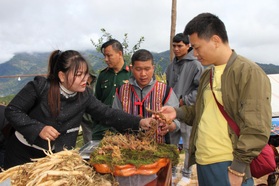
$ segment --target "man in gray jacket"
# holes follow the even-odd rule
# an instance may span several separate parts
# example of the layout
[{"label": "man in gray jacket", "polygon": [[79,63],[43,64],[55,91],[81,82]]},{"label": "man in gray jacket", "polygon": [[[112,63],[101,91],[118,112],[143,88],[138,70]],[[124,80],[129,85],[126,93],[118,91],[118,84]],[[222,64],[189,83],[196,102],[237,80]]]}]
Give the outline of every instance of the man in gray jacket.
[{"label": "man in gray jacket", "polygon": [[[196,99],[197,91],[200,77],[204,69],[200,62],[194,57],[192,49],[190,46],[188,36],[184,36],[182,32],[178,34],[173,37],[173,51],[175,56],[171,64],[167,68],[166,73],[166,77],[168,86],[172,87],[179,100],[179,106],[186,105],[191,105],[195,103]],[[182,170],[182,178],[178,185],[184,185],[190,182],[191,172],[191,167],[188,167],[189,153],[188,155],[189,145],[189,140],[191,132],[191,126],[190,126],[182,122],[180,124],[180,130],[172,132],[170,132],[170,140],[172,144],[179,144],[180,139],[182,136],[183,144],[183,148],[185,151],[185,155],[184,166]],[[175,181],[176,174],[176,170],[174,167],[173,172],[173,180]]]}]

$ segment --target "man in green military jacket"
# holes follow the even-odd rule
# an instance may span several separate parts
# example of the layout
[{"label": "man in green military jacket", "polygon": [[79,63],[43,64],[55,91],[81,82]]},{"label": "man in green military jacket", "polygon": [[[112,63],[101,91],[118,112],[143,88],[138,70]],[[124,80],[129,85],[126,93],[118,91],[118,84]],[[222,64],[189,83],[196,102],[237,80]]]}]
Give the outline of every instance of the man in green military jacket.
[{"label": "man in green military jacket", "polygon": [[[124,61],[123,52],[123,48],[122,44],[118,41],[114,39],[110,39],[110,40],[104,43],[101,47],[101,52],[103,53],[104,57],[107,67],[101,71],[98,77],[95,90],[95,96],[102,102],[106,104],[111,106],[113,102],[115,94],[116,88],[121,86],[122,84],[127,83],[129,78],[131,74],[128,64]],[[97,141],[102,139],[105,132],[107,129],[114,130],[107,126],[102,125],[100,121],[95,121],[94,124],[92,136],[92,140]]]}]

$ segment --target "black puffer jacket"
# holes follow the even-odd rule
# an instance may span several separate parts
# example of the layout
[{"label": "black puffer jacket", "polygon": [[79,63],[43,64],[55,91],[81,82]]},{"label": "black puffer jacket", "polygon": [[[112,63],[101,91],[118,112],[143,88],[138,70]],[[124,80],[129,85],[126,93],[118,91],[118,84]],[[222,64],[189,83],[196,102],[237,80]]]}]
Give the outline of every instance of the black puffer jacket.
[{"label": "black puffer jacket", "polygon": [[49,81],[43,77],[35,77],[34,81],[30,81],[15,97],[6,108],[5,115],[15,129],[17,131],[22,134],[29,144],[34,144],[43,148],[48,149],[47,141],[40,138],[39,134],[45,125],[53,126],[53,127],[62,134],[53,142],[56,152],[60,151],[65,147],[70,149],[75,146],[78,130],[84,113],[91,114],[92,118],[101,121],[106,125],[114,127],[121,132],[128,128],[134,130],[138,130],[140,118],[135,116],[130,115],[120,110],[112,109],[108,106],[102,103],[91,94],[87,88],[84,93],[79,93],[75,96],[67,99],[61,95],[61,108],[59,116],[56,118],[51,117],[47,101],[47,95],[49,87]]}]

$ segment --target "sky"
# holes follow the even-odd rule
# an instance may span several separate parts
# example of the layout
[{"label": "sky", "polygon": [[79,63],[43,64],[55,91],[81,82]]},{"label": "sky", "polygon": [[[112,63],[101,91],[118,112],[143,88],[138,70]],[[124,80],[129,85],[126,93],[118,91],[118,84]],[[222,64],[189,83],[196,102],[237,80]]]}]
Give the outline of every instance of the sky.
[{"label": "sky", "polygon": [[[129,46],[135,45],[142,35],[146,40],[140,46],[153,52],[161,52],[169,50],[172,0],[55,0],[0,0],[0,63],[5,62],[12,58],[15,53],[20,52],[50,52],[57,49],[64,50],[72,49],[77,50],[95,49],[90,40],[97,42],[102,35],[101,29],[103,28],[115,38],[122,42],[126,32],[128,34]],[[204,0],[177,0],[177,12],[176,33],[183,32],[185,26],[192,18],[201,13],[208,12],[215,14],[225,23],[231,48],[235,49],[237,53],[257,62],[268,64],[272,64],[279,65],[279,21],[279,0]]]}]

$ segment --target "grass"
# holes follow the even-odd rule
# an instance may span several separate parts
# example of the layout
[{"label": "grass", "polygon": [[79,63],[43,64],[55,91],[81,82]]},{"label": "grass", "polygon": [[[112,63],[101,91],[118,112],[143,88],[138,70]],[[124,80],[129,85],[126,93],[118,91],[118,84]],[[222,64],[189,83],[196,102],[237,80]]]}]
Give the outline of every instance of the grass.
[{"label": "grass", "polygon": [[76,144],[76,148],[80,148],[84,145],[83,140],[83,136],[82,131],[80,131],[77,138]]}]

